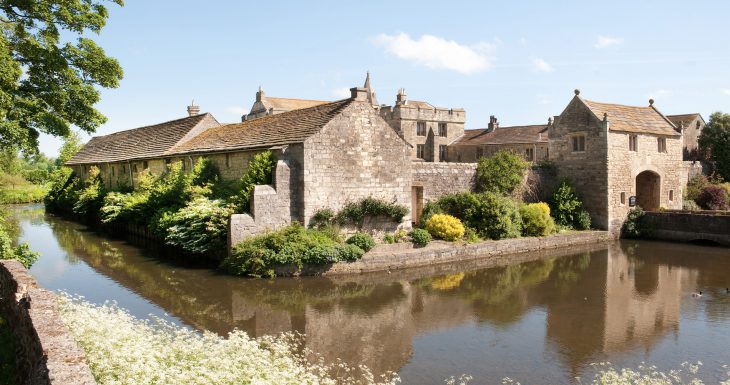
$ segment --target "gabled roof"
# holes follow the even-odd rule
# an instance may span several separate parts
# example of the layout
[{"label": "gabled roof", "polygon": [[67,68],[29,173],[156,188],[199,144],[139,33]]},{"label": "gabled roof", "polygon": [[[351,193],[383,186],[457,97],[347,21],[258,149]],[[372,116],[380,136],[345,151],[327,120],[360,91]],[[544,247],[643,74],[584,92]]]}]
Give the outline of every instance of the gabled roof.
[{"label": "gabled roof", "polygon": [[263,104],[268,108],[281,109],[289,111],[299,109],[308,108],[327,103],[330,103],[327,101],[315,100],[301,99],[285,98],[271,97],[265,96],[263,99]]},{"label": "gabled roof", "polygon": [[402,106],[411,107],[425,109],[434,109],[435,107],[429,103],[424,101],[411,100],[407,100],[405,104]]},{"label": "gabled roof", "polygon": [[595,102],[578,97],[595,115],[599,120],[603,120],[604,114],[606,114],[610,124],[609,129],[613,131],[644,133],[675,136],[680,135],[672,123],[652,106],[644,107]]},{"label": "gabled roof", "polygon": [[687,125],[698,117],[703,123],[704,121],[700,113],[691,113],[690,114],[670,115],[666,115],[667,118],[679,129],[680,123]]},{"label": "gabled roof", "polygon": [[160,157],[177,144],[189,138],[191,134],[219,124],[211,114],[207,113],[147,126],[118,132],[103,136],[94,137],[74,156],[65,164],[70,165],[115,162]]},{"label": "gabled roof", "polygon": [[267,116],[238,123],[221,126],[209,129],[190,140],[175,147],[167,154],[212,152],[263,148],[303,142],[318,131],[352,102],[352,98],[338,101],[322,104],[312,107]]},{"label": "gabled roof", "polygon": [[481,145],[504,144],[548,143],[548,126],[544,125],[536,125],[501,127],[490,130],[485,128],[479,129],[465,130],[464,134],[453,143],[456,145]]}]

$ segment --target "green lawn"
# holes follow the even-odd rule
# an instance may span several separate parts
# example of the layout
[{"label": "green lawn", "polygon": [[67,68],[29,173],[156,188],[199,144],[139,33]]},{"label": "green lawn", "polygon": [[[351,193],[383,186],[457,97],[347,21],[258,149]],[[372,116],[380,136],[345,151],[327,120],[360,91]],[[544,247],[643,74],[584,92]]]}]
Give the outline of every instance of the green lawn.
[{"label": "green lawn", "polygon": [[15,377],[16,373],[14,343],[13,337],[9,326],[6,322],[4,318],[0,315],[0,385],[8,385],[15,384]]}]

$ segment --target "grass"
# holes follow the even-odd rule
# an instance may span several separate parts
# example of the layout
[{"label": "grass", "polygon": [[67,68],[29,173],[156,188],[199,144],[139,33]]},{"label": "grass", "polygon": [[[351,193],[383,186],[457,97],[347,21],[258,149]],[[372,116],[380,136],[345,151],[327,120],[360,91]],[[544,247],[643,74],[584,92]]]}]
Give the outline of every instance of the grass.
[{"label": "grass", "polygon": [[5,319],[0,314],[0,384],[15,384],[16,374],[15,352],[14,339],[12,335],[11,330]]},{"label": "grass", "polygon": [[33,203],[42,202],[49,189],[46,186],[30,184],[25,184],[21,185],[0,187],[0,204],[10,204]]}]

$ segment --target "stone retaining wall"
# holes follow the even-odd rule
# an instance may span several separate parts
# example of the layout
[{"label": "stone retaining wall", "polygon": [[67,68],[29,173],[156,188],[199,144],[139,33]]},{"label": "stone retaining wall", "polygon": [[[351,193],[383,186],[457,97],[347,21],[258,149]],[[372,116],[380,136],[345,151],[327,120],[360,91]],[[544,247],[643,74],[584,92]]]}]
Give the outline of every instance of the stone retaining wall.
[{"label": "stone retaining wall", "polygon": [[487,241],[470,244],[457,244],[441,241],[435,241],[422,248],[415,248],[409,244],[378,245],[356,262],[342,262],[325,266],[306,266],[301,269],[291,266],[281,267],[276,270],[277,275],[283,276],[304,275],[328,275],[355,274],[403,269],[416,267],[431,266],[449,263],[486,259],[494,260],[499,264],[510,264],[516,254],[561,248],[579,245],[595,244],[615,240],[608,231],[587,231],[564,234],[560,234],[539,238],[535,237],[508,239],[497,241]]},{"label": "stone retaining wall", "polygon": [[423,186],[423,199],[426,201],[432,201],[436,200],[442,196],[449,194],[474,190],[477,163],[425,162],[415,161],[411,163],[411,168],[412,186]]},{"label": "stone retaining wall", "polygon": [[673,211],[667,211],[663,212],[646,212],[644,220],[648,223],[651,228],[649,238],[668,241],[683,242],[706,240],[712,241],[726,246],[730,246],[730,213],[724,212],[695,212]]},{"label": "stone retaining wall", "polygon": [[0,263],[0,310],[7,319],[15,338],[19,383],[26,384],[90,385],[96,383],[86,361],[85,355],[70,334],[60,317],[55,294],[38,286],[37,282],[19,262],[3,260]]}]

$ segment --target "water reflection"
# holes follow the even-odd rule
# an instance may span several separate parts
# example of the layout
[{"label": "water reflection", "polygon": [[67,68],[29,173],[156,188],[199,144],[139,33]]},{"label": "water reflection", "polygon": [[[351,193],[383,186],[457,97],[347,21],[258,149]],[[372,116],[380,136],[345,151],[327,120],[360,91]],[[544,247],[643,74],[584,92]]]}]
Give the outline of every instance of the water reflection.
[{"label": "water reflection", "polygon": [[[132,298],[140,298],[186,324],[224,334],[237,327],[255,336],[290,331],[306,333],[306,347],[330,360],[341,359],[354,364],[365,364],[377,372],[400,371],[405,383],[440,383],[444,377],[468,372],[481,380],[498,382],[504,375],[520,379],[523,383],[566,382],[584,372],[587,364],[606,359],[631,366],[645,360],[672,366],[688,359],[716,360],[726,355],[721,346],[729,346],[730,296],[723,289],[730,286],[728,250],[652,242],[624,242],[567,252],[520,257],[531,261],[504,267],[484,268],[478,264],[439,267],[440,274],[433,274],[436,268],[366,276],[264,280],[247,280],[217,274],[209,269],[194,268],[163,262],[127,243],[102,237],[76,224],[45,215],[40,208],[15,209],[25,239],[43,243],[32,235],[49,229],[58,247],[45,250],[40,262],[88,267],[84,274],[70,274],[64,269],[34,268],[33,272],[47,288],[66,288],[77,280],[111,279],[116,285],[75,286],[84,295],[130,302],[132,310],[143,317],[151,308],[134,305]],[[709,293],[700,301],[691,299],[688,294],[696,289]],[[698,330],[711,341],[692,335]]]}]

